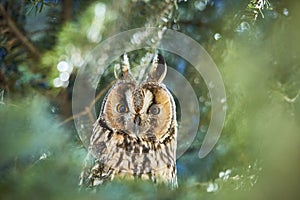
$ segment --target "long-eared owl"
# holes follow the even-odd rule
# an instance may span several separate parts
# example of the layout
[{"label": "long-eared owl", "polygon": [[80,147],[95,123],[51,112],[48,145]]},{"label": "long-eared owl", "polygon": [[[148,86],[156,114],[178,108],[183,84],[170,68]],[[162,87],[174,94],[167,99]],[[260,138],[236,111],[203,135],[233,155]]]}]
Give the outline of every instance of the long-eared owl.
[{"label": "long-eared owl", "polygon": [[80,185],[84,185],[91,187],[101,184],[107,180],[111,180],[117,177],[122,178],[149,180],[156,182],[165,183],[172,187],[177,187],[176,162],[177,130],[177,125],[175,103],[171,94],[167,88],[162,82],[167,72],[167,68],[164,60],[162,56],[158,54],[153,60],[144,80],[139,82],[133,78],[128,64],[123,63],[119,72],[115,71],[117,81],[107,93],[103,101],[99,116],[94,125],[87,156],[86,165],[81,175]]}]

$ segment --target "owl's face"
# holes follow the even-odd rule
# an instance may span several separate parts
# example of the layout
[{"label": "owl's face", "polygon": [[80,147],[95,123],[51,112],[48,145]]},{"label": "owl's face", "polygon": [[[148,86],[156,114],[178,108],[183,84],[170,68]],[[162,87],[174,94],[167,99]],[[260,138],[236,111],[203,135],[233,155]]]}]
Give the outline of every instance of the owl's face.
[{"label": "owl's face", "polygon": [[175,111],[175,104],[172,96],[165,86],[165,85],[161,83],[165,76],[167,68],[162,57],[157,57],[152,64],[152,67],[145,81],[141,83],[137,83],[131,76],[128,66],[123,66],[121,74],[116,83],[110,90],[106,96],[106,100],[102,107],[100,115],[104,118],[108,126],[118,132],[130,135],[130,136],[153,140],[160,140],[168,130],[172,121],[176,120],[174,116],[176,116]]},{"label": "owl's face", "polygon": [[140,137],[159,140],[162,137],[163,133],[166,133],[170,125],[171,117],[174,116],[173,110],[172,99],[170,102],[170,94],[164,85],[160,84],[157,82],[147,82],[139,85],[132,81],[119,80],[107,95],[107,100],[103,108],[103,115],[108,125],[116,130],[130,135],[134,137]]}]

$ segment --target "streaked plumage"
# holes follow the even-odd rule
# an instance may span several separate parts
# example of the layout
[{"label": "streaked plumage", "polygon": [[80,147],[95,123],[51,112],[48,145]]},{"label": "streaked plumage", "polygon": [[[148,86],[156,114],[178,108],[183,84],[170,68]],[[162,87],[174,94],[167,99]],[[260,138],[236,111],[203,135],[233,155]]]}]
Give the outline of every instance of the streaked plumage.
[{"label": "streaked plumage", "polygon": [[106,181],[116,178],[127,178],[132,179],[139,178],[156,182],[163,182],[173,187],[177,187],[176,164],[177,125],[174,99],[164,84],[161,83],[165,76],[167,68],[162,58],[159,54],[153,61],[151,69],[144,81],[140,83],[133,79],[130,72],[129,65],[123,63],[120,74],[116,71],[117,81],[108,92],[102,104],[102,107],[98,118],[94,125],[93,133],[90,139],[90,145],[85,168],[81,175],[81,180],[80,184],[92,187],[101,184]]}]

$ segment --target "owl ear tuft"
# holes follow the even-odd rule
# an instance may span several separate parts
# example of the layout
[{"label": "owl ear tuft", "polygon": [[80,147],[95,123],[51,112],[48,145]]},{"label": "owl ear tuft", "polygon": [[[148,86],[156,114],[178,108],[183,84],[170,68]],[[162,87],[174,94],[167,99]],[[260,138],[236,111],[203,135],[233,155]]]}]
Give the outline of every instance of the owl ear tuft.
[{"label": "owl ear tuft", "polygon": [[116,64],[114,67],[114,74],[117,79],[121,79],[123,80],[127,79],[131,77],[130,66],[129,59],[126,53],[125,52],[121,58],[121,66],[120,64]]},{"label": "owl ear tuft", "polygon": [[150,70],[148,74],[148,76],[146,80],[148,82],[156,82],[161,83],[165,77],[167,72],[167,67],[163,57],[161,54],[157,54],[154,58],[152,62],[152,65]]}]

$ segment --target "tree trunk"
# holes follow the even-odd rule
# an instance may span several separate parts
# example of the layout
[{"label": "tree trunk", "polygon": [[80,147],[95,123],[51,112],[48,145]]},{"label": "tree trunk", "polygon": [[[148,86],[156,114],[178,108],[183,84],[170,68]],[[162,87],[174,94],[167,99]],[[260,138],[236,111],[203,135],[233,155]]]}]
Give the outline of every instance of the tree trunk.
[{"label": "tree trunk", "polygon": [[72,16],[73,6],[73,0],[63,0],[62,3],[62,23],[64,23],[70,20]]}]

